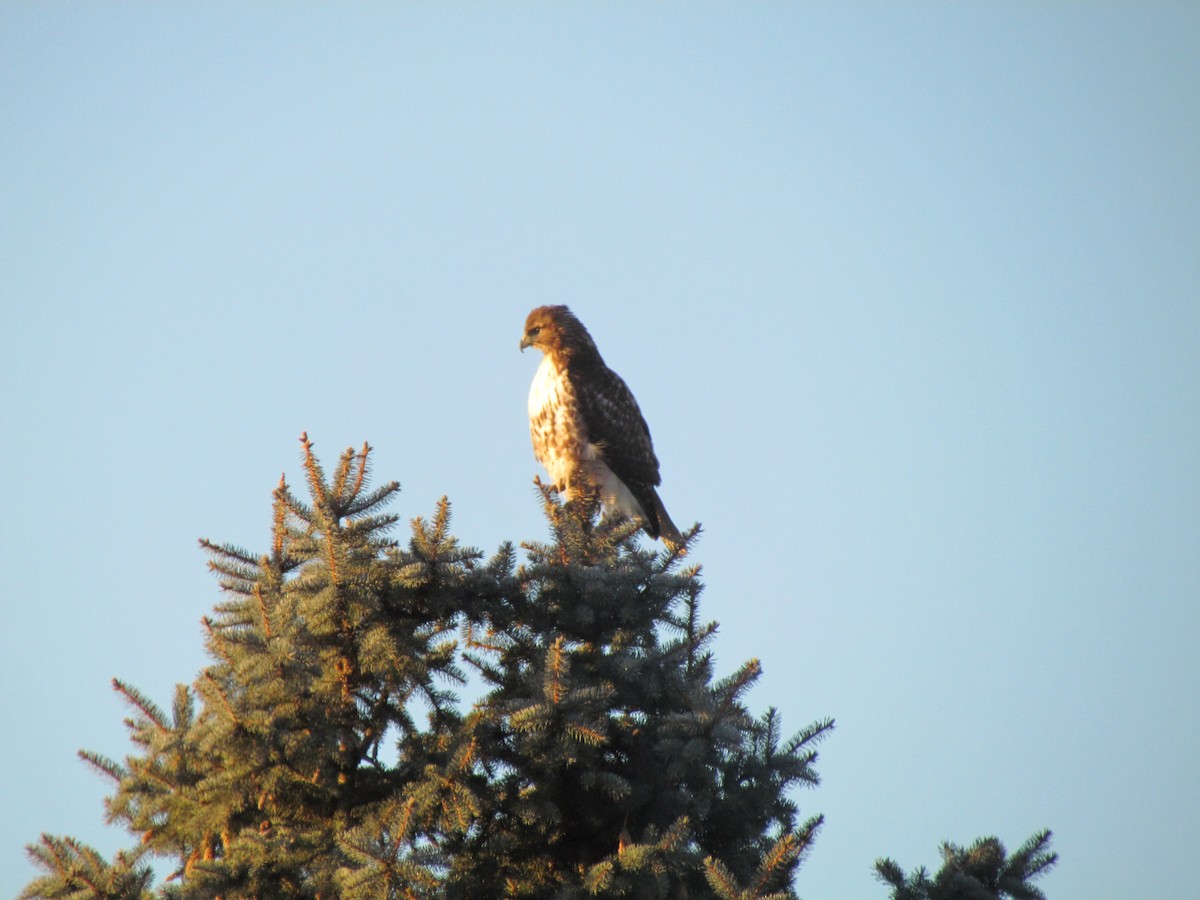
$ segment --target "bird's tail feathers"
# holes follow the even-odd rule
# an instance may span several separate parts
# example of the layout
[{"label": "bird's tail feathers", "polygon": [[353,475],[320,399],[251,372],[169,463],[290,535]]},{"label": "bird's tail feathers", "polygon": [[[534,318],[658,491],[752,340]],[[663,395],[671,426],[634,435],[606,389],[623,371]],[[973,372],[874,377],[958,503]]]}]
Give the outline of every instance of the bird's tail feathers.
[{"label": "bird's tail feathers", "polygon": [[677,550],[684,544],[685,540],[682,534],[672,521],[656,491],[652,489],[651,494],[659,529],[659,536],[672,551]]}]

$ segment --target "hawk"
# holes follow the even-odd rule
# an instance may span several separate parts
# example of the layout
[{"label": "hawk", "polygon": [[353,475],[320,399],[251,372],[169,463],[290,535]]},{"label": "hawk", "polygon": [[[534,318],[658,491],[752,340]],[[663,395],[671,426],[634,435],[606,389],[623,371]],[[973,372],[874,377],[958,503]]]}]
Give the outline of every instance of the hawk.
[{"label": "hawk", "polygon": [[655,489],[662,481],[649,430],[636,401],[625,382],[605,364],[589,332],[565,305],[538,307],[528,314],[519,348],[535,347],[545,354],[531,385],[528,402],[531,437],[535,454],[565,498],[570,501],[576,488],[594,490],[606,508],[616,509],[637,522],[651,538],[662,538],[669,548],[677,549],[685,540],[668,515]]}]

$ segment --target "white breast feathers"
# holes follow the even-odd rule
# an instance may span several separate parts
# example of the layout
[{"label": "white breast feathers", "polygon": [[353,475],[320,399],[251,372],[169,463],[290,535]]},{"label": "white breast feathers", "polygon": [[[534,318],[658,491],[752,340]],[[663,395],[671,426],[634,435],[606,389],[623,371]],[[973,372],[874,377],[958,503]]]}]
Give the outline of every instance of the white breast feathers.
[{"label": "white breast feathers", "polygon": [[558,386],[559,379],[556,371],[549,356],[544,356],[538,368],[531,385],[528,400],[528,413],[531,423],[547,404],[552,402],[559,393]]},{"label": "white breast feathers", "polygon": [[548,356],[541,362],[530,388],[528,407],[531,438],[536,458],[545,466],[552,481],[567,499],[571,497],[571,482],[577,475],[583,450],[582,425],[578,418],[576,399],[570,384]]}]

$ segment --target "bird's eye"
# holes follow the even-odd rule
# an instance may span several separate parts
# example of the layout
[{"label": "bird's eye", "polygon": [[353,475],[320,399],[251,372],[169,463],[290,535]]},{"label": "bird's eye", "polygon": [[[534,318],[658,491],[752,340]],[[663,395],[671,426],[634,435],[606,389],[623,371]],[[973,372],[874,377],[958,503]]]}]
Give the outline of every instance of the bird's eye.
[{"label": "bird's eye", "polygon": [[541,330],[540,326],[534,326],[528,330],[528,335],[531,337],[537,337]]}]

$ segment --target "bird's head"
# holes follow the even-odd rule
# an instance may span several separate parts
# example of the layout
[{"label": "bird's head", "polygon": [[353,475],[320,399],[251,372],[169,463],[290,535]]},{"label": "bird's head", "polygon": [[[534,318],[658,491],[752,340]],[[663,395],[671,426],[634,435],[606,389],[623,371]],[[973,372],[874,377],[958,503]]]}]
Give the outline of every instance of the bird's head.
[{"label": "bird's head", "polygon": [[575,320],[566,306],[541,306],[531,311],[526,320],[520,347],[522,352],[528,347],[534,347],[548,354],[562,346],[564,324]]}]

